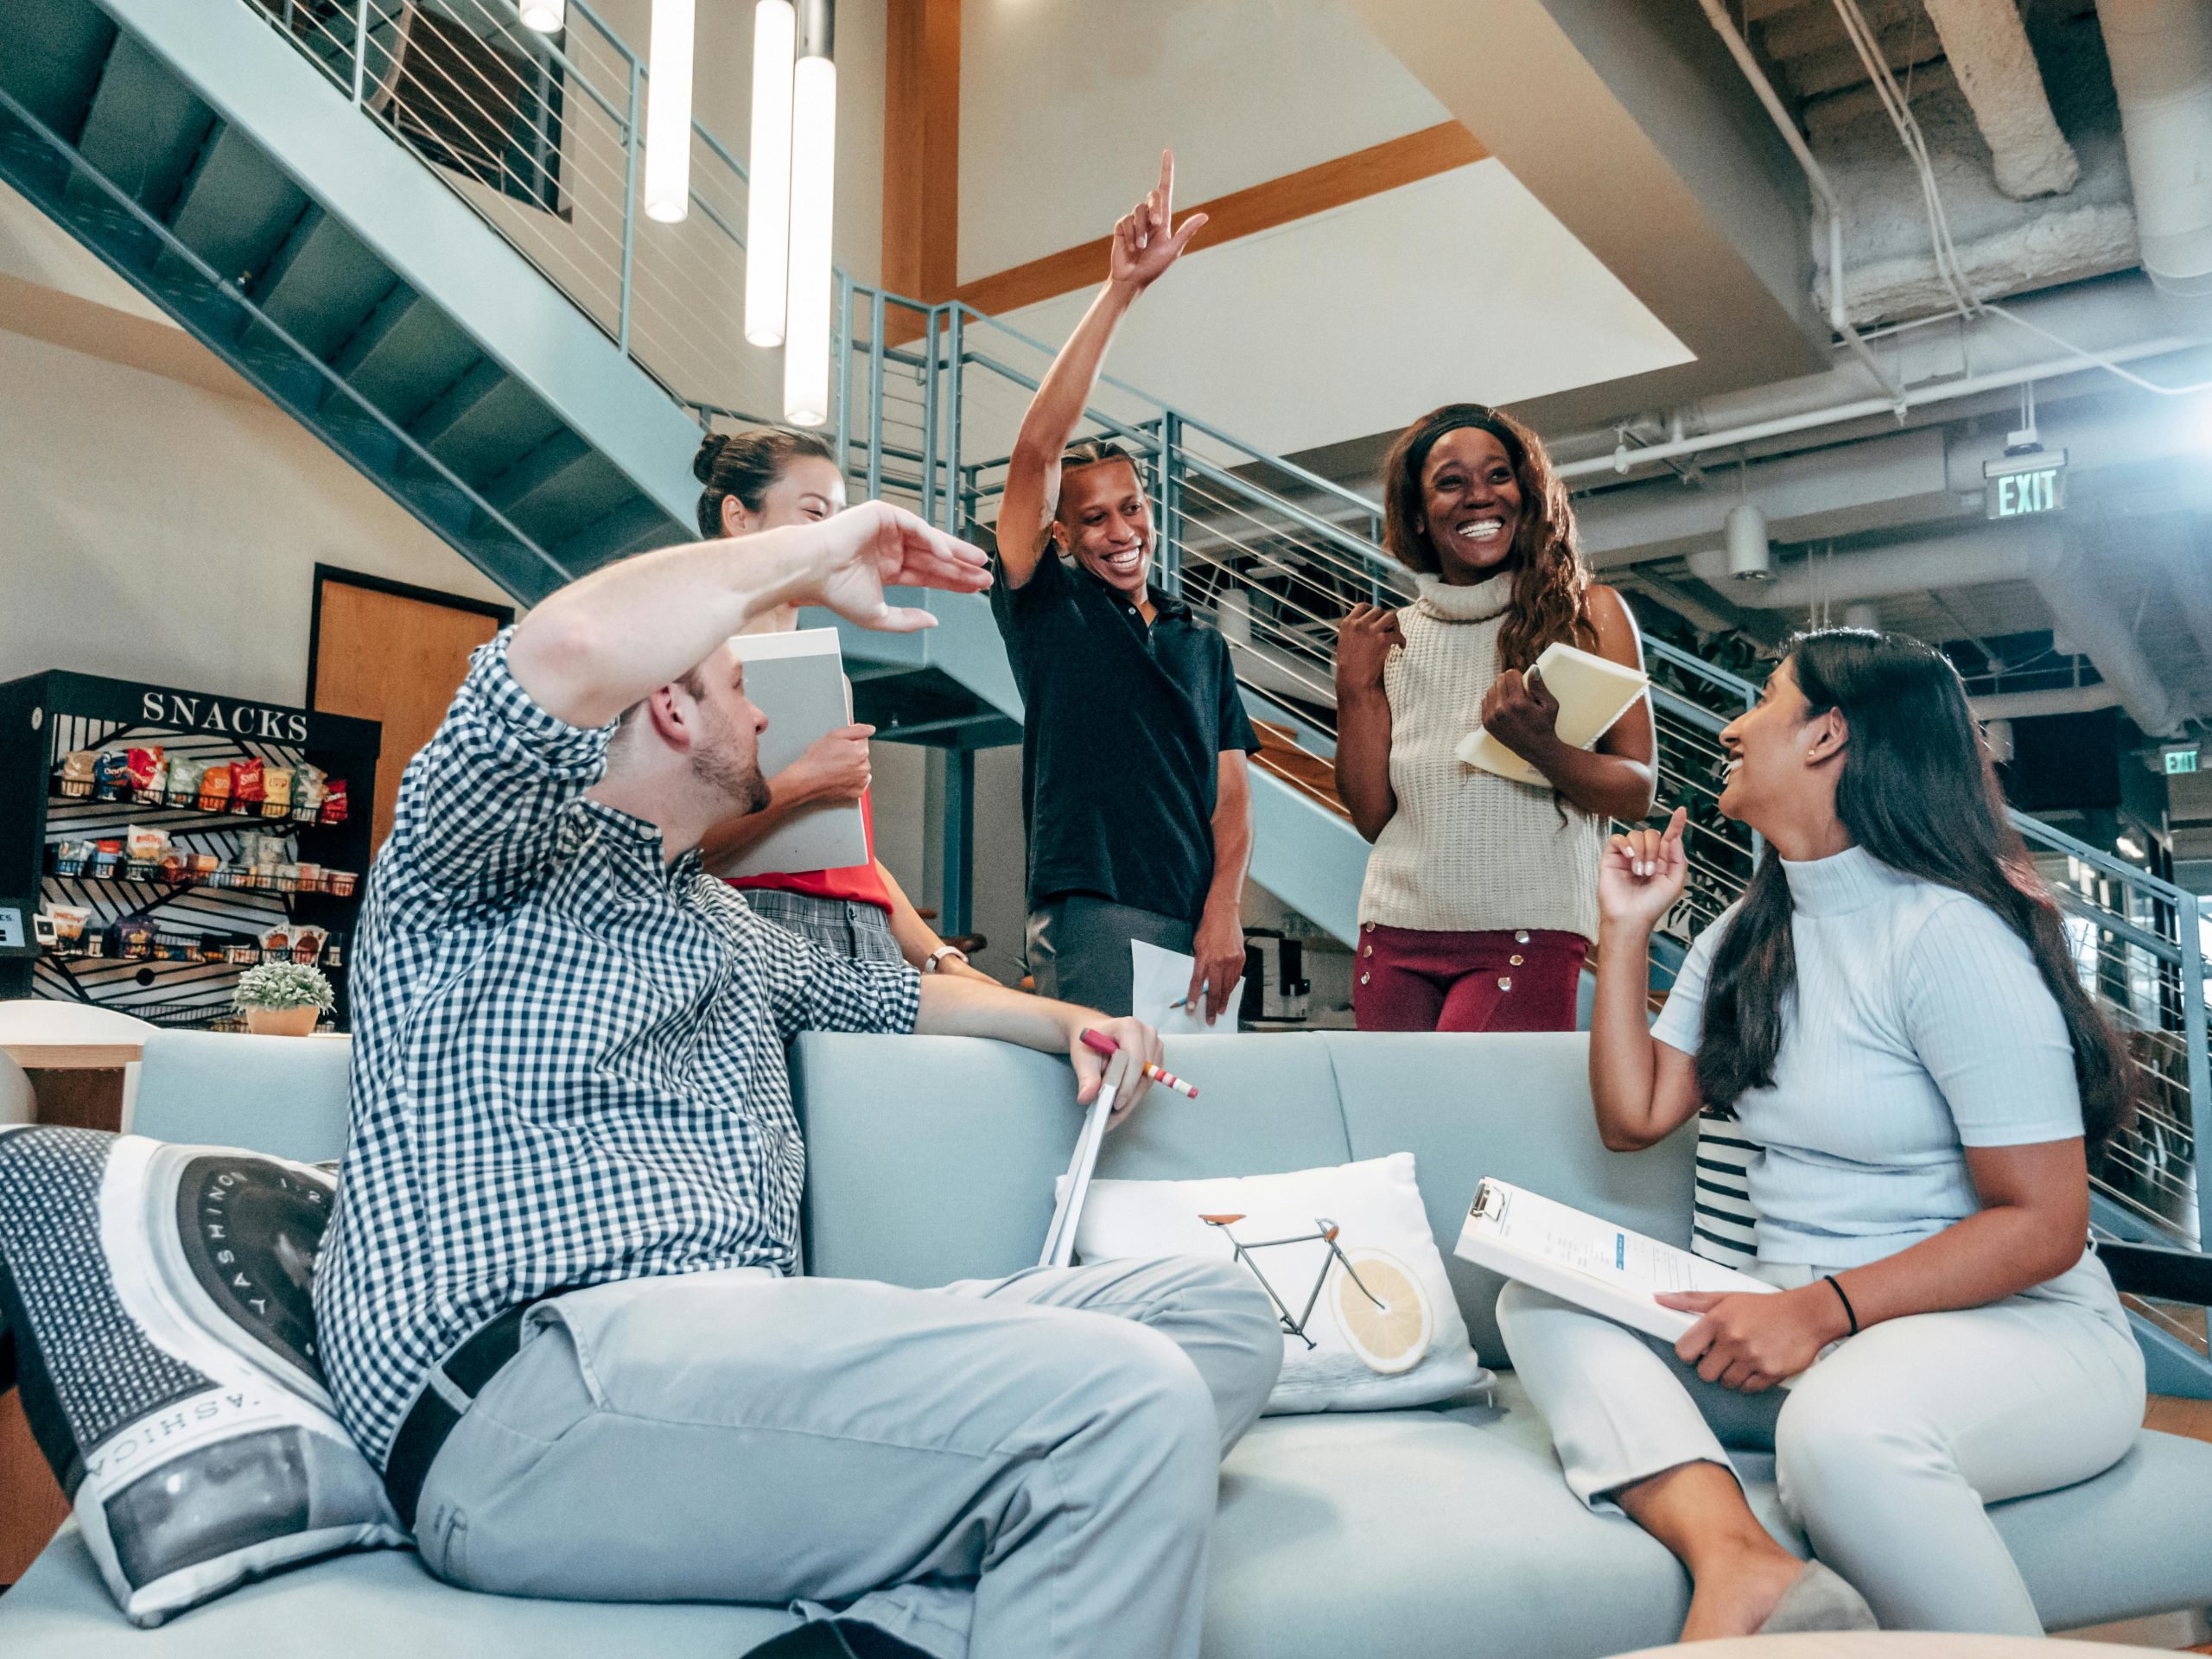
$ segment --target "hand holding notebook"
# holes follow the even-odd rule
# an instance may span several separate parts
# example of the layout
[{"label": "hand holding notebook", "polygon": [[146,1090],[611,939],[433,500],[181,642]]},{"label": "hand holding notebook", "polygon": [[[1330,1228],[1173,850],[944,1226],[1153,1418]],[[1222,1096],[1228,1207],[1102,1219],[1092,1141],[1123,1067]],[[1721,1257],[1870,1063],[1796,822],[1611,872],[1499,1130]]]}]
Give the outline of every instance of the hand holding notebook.
[{"label": "hand holding notebook", "polygon": [[[1635,704],[1649,687],[1648,677],[1640,671],[1560,642],[1545,649],[1528,673],[1559,705],[1554,728],[1560,741],[1573,748],[1589,750]],[[1455,750],[1460,761],[1510,779],[1541,786],[1548,783],[1543,772],[1485,729],[1477,728]]]}]

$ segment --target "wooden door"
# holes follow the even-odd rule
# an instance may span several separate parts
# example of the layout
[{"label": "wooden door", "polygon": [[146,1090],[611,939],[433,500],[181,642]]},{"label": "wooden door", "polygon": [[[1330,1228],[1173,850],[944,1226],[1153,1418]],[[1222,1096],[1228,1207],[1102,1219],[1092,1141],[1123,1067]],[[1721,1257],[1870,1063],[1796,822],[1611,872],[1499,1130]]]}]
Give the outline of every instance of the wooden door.
[{"label": "wooden door", "polygon": [[406,764],[432,737],[467,672],[469,653],[513,620],[512,608],[318,565],[309,659],[308,706],[316,710],[372,719],[382,723],[382,749],[372,816],[372,846],[380,849],[390,832],[398,786]]}]

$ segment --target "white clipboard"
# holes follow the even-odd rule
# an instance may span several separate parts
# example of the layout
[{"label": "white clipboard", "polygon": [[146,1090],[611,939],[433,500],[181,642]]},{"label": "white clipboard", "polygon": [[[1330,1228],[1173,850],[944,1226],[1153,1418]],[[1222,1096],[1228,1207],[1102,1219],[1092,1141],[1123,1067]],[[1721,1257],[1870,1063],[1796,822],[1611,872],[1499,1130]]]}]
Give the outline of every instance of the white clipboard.
[{"label": "white clipboard", "polygon": [[1071,1267],[1077,1226],[1117,1092],[1114,1085],[1103,1084],[1078,1135],[1065,1180],[1059,1194],[1039,1263],[1040,1267]]}]

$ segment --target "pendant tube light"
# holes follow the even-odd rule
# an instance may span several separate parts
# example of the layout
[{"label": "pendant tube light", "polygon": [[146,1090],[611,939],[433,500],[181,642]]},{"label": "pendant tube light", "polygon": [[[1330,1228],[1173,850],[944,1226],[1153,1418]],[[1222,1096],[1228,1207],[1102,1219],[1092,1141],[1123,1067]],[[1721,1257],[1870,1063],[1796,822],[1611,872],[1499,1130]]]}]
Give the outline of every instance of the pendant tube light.
[{"label": "pendant tube light", "polygon": [[651,15],[645,161],[645,207],[649,218],[665,223],[681,222],[688,213],[695,22],[694,0],[653,0]]},{"label": "pendant tube light", "polygon": [[791,0],[757,0],[754,21],[744,329],[747,340],[760,347],[782,345],[785,337],[791,202],[793,82],[797,20]]},{"label": "pendant tube light", "polygon": [[524,0],[520,8],[521,21],[533,31],[549,35],[558,33],[565,27],[566,0]]},{"label": "pendant tube light", "polygon": [[830,364],[833,279],[832,238],[836,101],[836,68],[829,54],[828,6],[818,2],[811,10],[810,37],[794,67],[790,275],[785,350],[785,417],[793,425],[818,426],[827,423],[830,410]]}]

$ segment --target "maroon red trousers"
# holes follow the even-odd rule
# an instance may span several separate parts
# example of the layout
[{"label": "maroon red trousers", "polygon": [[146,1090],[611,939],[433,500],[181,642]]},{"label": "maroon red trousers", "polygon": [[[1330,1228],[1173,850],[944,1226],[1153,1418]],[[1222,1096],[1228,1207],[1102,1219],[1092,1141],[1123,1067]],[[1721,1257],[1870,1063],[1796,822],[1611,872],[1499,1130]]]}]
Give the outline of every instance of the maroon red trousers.
[{"label": "maroon red trousers", "polygon": [[1354,976],[1353,1007],[1361,1031],[1566,1031],[1574,1027],[1578,988],[1589,944],[1578,933],[1539,930],[1457,932],[1407,929],[1363,922],[1359,933]]}]

